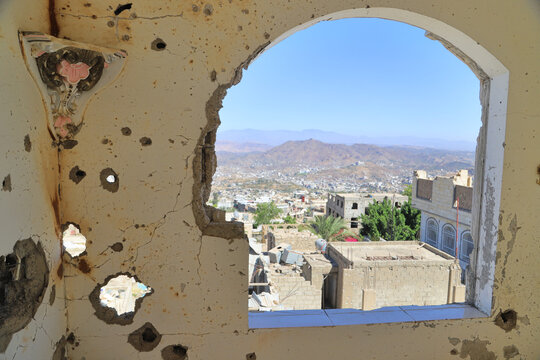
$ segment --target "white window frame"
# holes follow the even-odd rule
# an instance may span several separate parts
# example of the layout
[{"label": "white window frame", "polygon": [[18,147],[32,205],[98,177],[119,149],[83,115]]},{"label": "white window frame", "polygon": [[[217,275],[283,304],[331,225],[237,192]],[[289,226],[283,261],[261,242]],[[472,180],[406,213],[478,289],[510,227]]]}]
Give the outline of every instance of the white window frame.
[{"label": "white window frame", "polygon": [[[425,237],[426,243],[427,243],[438,248],[439,230],[439,225],[436,219],[432,217],[431,217],[427,219],[426,224]],[[434,242],[431,242],[429,236],[428,236],[430,229],[430,224],[434,224],[435,236]]]},{"label": "white window frame", "polygon": [[426,30],[426,35],[441,42],[447,49],[467,64],[480,80],[481,84],[482,122],[477,142],[475,168],[475,181],[473,185],[473,198],[471,232],[473,238],[476,242],[470,258],[469,268],[471,281],[467,282],[467,302],[473,304],[479,310],[486,314],[492,314],[493,288],[495,272],[496,244],[497,245],[504,156],[509,80],[509,71],[505,66],[477,41],[459,30],[439,20],[420,14],[397,8],[365,7],[340,11],[319,17],[295,27],[284,33],[267,46],[266,50],[293,34],[319,22],[347,18],[382,18],[406,23]]}]

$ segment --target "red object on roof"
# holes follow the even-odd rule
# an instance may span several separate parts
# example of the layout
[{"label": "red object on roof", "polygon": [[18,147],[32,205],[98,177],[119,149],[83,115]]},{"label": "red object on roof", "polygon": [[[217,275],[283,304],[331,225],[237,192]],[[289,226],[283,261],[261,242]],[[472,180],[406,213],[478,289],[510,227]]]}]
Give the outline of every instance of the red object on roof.
[{"label": "red object on roof", "polygon": [[358,242],[358,239],[357,239],[353,237],[347,237],[345,240],[345,242]]}]

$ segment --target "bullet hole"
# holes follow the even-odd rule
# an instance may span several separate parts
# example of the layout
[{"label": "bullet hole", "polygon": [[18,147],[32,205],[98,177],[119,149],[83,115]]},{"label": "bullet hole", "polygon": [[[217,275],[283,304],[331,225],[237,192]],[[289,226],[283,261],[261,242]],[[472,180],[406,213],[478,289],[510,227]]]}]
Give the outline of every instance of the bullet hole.
[{"label": "bullet hole", "polygon": [[125,33],[122,37],[123,42],[124,41],[128,41],[130,39],[130,35],[126,34]]},{"label": "bullet hole", "polygon": [[147,321],[143,326],[131,333],[128,337],[128,342],[136,349],[141,352],[147,352],[151,351],[158,346],[160,342],[162,337],[152,324]]},{"label": "bullet hole", "polygon": [[69,223],[66,230],[63,233],[62,241],[65,251],[72,257],[78,256],[83,253],[86,249],[86,238],[80,233],[80,229],[72,223]]},{"label": "bullet hole", "polygon": [[101,143],[105,145],[109,143],[109,140],[107,138],[103,138],[105,139],[102,139]]},{"label": "bullet hole", "polygon": [[537,173],[538,177],[536,181],[537,184],[540,185],[540,165],[538,165],[537,169]]},{"label": "bullet hole", "polygon": [[161,353],[162,357],[163,360],[185,360],[189,359],[187,354],[188,348],[184,346],[180,345],[171,345],[162,349]]},{"label": "bullet hole", "polygon": [[125,10],[128,10],[132,8],[132,3],[128,3],[119,5],[118,6],[114,12],[114,13],[117,17],[119,14]]},{"label": "bullet hole", "polygon": [[73,344],[74,344],[76,339],[74,334],[72,331],[68,336],[66,340],[67,340],[68,343]]},{"label": "bullet hole", "polygon": [[141,139],[139,140],[142,146],[148,146],[152,144],[152,140],[150,138],[146,137],[141,137],[143,138],[139,138]]},{"label": "bullet hole", "polygon": [[67,150],[72,149],[78,144],[78,141],[76,140],[65,140],[61,142],[62,147]]},{"label": "bullet hole", "polygon": [[53,284],[51,288],[51,290],[49,296],[49,304],[51,307],[54,303],[56,296],[56,288],[54,284]]},{"label": "bullet hole", "polygon": [[3,191],[7,191],[11,192],[12,191],[11,178],[9,173],[4,179],[2,182],[2,189]]},{"label": "bullet hole", "polygon": [[210,78],[212,82],[216,81],[217,78],[217,74],[215,70],[213,70],[210,75]]},{"label": "bullet hole", "polygon": [[24,147],[26,152],[30,152],[32,147],[32,144],[29,135],[27,134],[24,138]]},{"label": "bullet hole", "polygon": [[83,6],[86,7],[91,7],[92,4],[90,3],[84,3]]},{"label": "bullet hole", "polygon": [[192,7],[192,11],[196,13],[197,12],[199,11],[199,7],[197,5],[193,4]]},{"label": "bullet hole", "polygon": [[517,323],[517,314],[514,310],[510,309],[507,310],[498,312],[500,313],[495,317],[495,324],[503,329],[507,332],[508,332],[515,328]]},{"label": "bullet hole", "polygon": [[450,352],[451,355],[458,355],[458,350],[456,349],[452,349]]},{"label": "bullet hole", "polygon": [[121,130],[122,135],[126,136],[130,136],[132,133],[131,129],[128,127],[123,127]]},{"label": "bullet hole", "polygon": [[77,166],[75,166],[70,170],[69,177],[71,180],[77,184],[81,182],[79,181],[82,181],[86,175],[86,172],[82,170]]},{"label": "bullet hole", "polygon": [[106,190],[114,193],[118,191],[119,187],[119,179],[117,174],[110,168],[105,168],[107,169],[103,169],[100,173],[100,179],[102,187]]},{"label": "bullet hole", "polygon": [[26,327],[35,314],[44,297],[48,284],[49,271],[44,251],[40,243],[36,243],[31,238],[17,241],[13,248],[13,253],[0,257],[0,353],[4,353],[10,341],[13,334]]},{"label": "bullet hole", "polygon": [[156,38],[156,39],[152,41],[151,45],[151,49],[157,51],[162,51],[166,49],[167,44],[160,38]]},{"label": "bullet hole", "polygon": [[256,360],[256,354],[254,353],[250,353],[246,355],[246,360]]},{"label": "bullet hole", "polygon": [[120,273],[106,278],[103,284],[98,284],[90,294],[89,299],[94,308],[96,317],[109,324],[127,325],[132,323],[136,313],[140,307],[144,297],[153,293],[153,290],[139,281],[137,277],[127,273]]},{"label": "bullet hole", "polygon": [[107,26],[112,28],[113,27],[115,26],[115,22],[111,20],[112,21],[108,21],[107,24]]},{"label": "bullet hole", "polygon": [[265,32],[264,34],[264,38],[266,39],[269,39],[270,38],[270,34]]},{"label": "bullet hole", "polygon": [[212,15],[213,11],[213,6],[211,4],[207,4],[204,6],[203,13],[207,16],[208,16]]},{"label": "bullet hole", "polygon": [[240,11],[244,14],[249,14],[249,10],[247,9],[243,9]]},{"label": "bullet hole", "polygon": [[123,244],[121,242],[117,242],[111,246],[111,249],[116,252],[121,252],[123,249]]},{"label": "bullet hole", "polygon": [[91,272],[91,269],[88,263],[85,259],[80,259],[78,265],[78,269],[83,273],[87,273]]}]

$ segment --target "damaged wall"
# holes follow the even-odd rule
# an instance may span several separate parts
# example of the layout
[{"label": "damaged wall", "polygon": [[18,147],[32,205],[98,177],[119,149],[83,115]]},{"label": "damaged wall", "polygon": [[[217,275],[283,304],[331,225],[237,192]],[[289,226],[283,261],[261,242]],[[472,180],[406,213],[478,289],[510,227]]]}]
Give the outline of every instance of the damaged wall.
[{"label": "damaged wall", "polygon": [[39,359],[45,354],[50,359],[67,326],[60,256],[60,197],[58,193],[59,170],[57,149],[50,145],[52,140],[47,128],[45,108],[38,90],[26,67],[21,51],[17,34],[23,23],[34,22],[33,30],[48,31],[47,6],[45,2],[31,5],[4,0],[0,5],[0,62],[2,70],[0,85],[0,121],[2,125],[0,132],[0,179],[3,183],[0,189],[0,285],[0,359]]},{"label": "damaged wall", "polygon": [[[359,349],[369,358],[462,358],[481,359],[538,357],[540,324],[538,270],[538,221],[540,190],[537,180],[540,106],[537,100],[540,89],[540,6],[533,0],[487,2],[476,0],[464,3],[439,0],[309,1],[294,2],[237,0],[199,2],[141,1],[120,8],[113,0],[49,1],[11,0],[0,3],[1,122],[1,140],[0,180],[10,176],[10,182],[0,190],[1,227],[4,231],[0,254],[10,254],[16,241],[32,237],[42,243],[50,271],[48,288],[34,318],[27,327],[14,335],[5,355],[10,359],[59,358],[64,350],[72,360],[110,359],[136,357],[142,359],[325,359],[331,357],[357,358]],[[217,112],[227,87],[239,81],[242,67],[272,41],[293,28],[319,17],[352,8],[396,7],[438,19],[467,34],[499,59],[510,72],[501,210],[492,318],[329,328],[247,330],[247,244],[235,225],[208,224],[210,219],[220,220],[218,214],[203,214],[200,193],[207,193],[214,167],[212,149]],[[25,66],[17,35],[18,30],[40,31],[95,46],[126,50],[127,55],[120,75],[100,88],[79,109],[83,125],[74,137],[77,143],[69,148],[52,146],[45,107],[38,87]],[[129,324],[109,323],[97,317],[89,297],[99,283],[118,273],[129,273],[154,290],[151,296],[144,298]],[[61,224],[76,223],[87,240],[85,253],[73,259],[64,253],[63,271],[59,266]],[[515,309],[517,325],[508,331],[495,324],[499,310]],[[141,345],[147,322],[157,335],[145,336],[150,345]],[[53,284],[57,300],[48,305]],[[393,338],[394,347],[385,346],[387,338]],[[116,180],[107,184],[107,175],[114,175]],[[68,317],[63,315],[64,296]],[[31,146],[24,140],[28,133]]]}]

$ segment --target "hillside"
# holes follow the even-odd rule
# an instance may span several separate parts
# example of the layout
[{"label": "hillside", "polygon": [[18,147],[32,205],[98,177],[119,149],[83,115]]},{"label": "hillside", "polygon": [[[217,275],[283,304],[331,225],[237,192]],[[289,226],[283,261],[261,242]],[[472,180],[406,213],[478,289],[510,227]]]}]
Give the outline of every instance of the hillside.
[{"label": "hillside", "polygon": [[235,166],[266,169],[280,169],[284,170],[298,167],[331,168],[352,167],[350,166],[392,168],[401,167],[431,170],[444,170],[453,171],[463,168],[470,169],[474,167],[474,152],[442,150],[429,148],[415,147],[391,146],[387,147],[364,144],[345,145],[341,144],[330,144],[311,139],[303,141],[290,141],[263,152],[254,152],[242,154],[233,154],[218,151],[218,167]]}]

